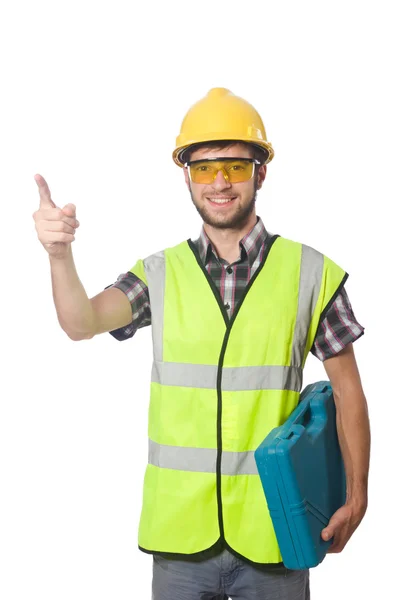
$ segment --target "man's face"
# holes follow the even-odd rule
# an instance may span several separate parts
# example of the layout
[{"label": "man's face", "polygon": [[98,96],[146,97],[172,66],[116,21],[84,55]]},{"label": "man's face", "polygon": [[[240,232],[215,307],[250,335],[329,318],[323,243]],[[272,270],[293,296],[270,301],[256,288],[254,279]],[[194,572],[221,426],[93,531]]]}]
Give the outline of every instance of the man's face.
[{"label": "man's face", "polygon": [[[255,209],[256,193],[261,187],[266,175],[266,165],[261,165],[258,173],[249,180],[244,182],[232,183],[226,181],[222,171],[218,171],[217,176],[211,184],[198,184],[190,181],[187,167],[184,168],[185,180],[190,192],[192,200],[203,221],[213,227],[221,229],[242,227],[248,220],[250,216]],[[219,157],[242,158],[253,158],[253,153],[249,147],[236,143],[225,149],[221,150],[201,148],[193,152],[190,158],[191,161]],[[215,204],[214,199],[227,199],[231,201],[221,204]]]}]

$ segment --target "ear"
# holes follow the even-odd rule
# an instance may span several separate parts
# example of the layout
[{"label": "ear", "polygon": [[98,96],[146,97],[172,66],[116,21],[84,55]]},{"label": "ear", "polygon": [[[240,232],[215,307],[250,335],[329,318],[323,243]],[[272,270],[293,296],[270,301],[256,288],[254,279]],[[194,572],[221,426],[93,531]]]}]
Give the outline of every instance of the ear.
[{"label": "ear", "polygon": [[183,167],[184,175],[186,184],[189,190],[190,190],[190,181],[187,167]]},{"label": "ear", "polygon": [[266,176],[267,170],[267,165],[261,165],[258,171],[257,182],[257,189],[259,189],[261,188]]}]

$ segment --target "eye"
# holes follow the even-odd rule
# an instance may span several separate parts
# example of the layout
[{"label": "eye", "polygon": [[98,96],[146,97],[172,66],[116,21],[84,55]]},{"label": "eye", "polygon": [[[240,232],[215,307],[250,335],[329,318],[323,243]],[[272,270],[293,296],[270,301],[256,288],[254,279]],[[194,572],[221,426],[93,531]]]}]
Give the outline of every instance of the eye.
[{"label": "eye", "polygon": [[242,165],[234,164],[236,165],[232,165],[231,169],[234,171],[244,170],[244,167]]},{"label": "eye", "polygon": [[195,169],[198,171],[199,171],[203,172],[208,171],[208,166],[204,165],[200,166],[199,166]]}]

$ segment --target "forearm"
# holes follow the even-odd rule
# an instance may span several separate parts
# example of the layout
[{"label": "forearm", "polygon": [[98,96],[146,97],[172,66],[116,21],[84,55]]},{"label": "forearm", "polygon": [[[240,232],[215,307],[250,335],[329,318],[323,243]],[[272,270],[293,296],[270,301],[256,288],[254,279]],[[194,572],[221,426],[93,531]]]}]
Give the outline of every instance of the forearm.
[{"label": "forearm", "polygon": [[90,335],[94,330],[94,315],[92,305],[78,276],[74,262],[72,251],[70,246],[70,250],[65,258],[58,259],[50,256],[51,275],[53,296],[59,322],[62,328],[68,335],[72,339],[78,340]]},{"label": "forearm", "polygon": [[337,408],[337,431],[346,473],[347,494],[346,501],[357,506],[357,508],[365,509],[367,505],[368,487],[368,477],[370,457],[370,429],[366,399],[361,386],[353,385],[343,386],[343,390],[334,390],[334,396]]}]

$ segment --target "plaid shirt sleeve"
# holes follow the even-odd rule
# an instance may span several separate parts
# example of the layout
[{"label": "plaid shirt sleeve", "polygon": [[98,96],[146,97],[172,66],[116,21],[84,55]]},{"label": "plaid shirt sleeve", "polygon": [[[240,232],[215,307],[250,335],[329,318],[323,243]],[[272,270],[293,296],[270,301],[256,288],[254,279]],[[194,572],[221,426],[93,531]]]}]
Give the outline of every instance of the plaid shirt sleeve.
[{"label": "plaid shirt sleeve", "polygon": [[113,337],[119,341],[123,341],[133,336],[139,328],[147,326],[151,324],[151,312],[148,288],[144,282],[135,275],[129,271],[119,275],[116,282],[104,288],[116,287],[122,290],[127,296],[131,304],[132,314],[132,322],[126,326],[109,332]]},{"label": "plaid shirt sleeve", "polygon": [[342,287],[340,292],[322,320],[319,325],[311,351],[319,360],[323,361],[337,354],[350,343],[355,341],[364,334],[364,327],[358,323],[353,312],[348,296],[344,287]]}]

